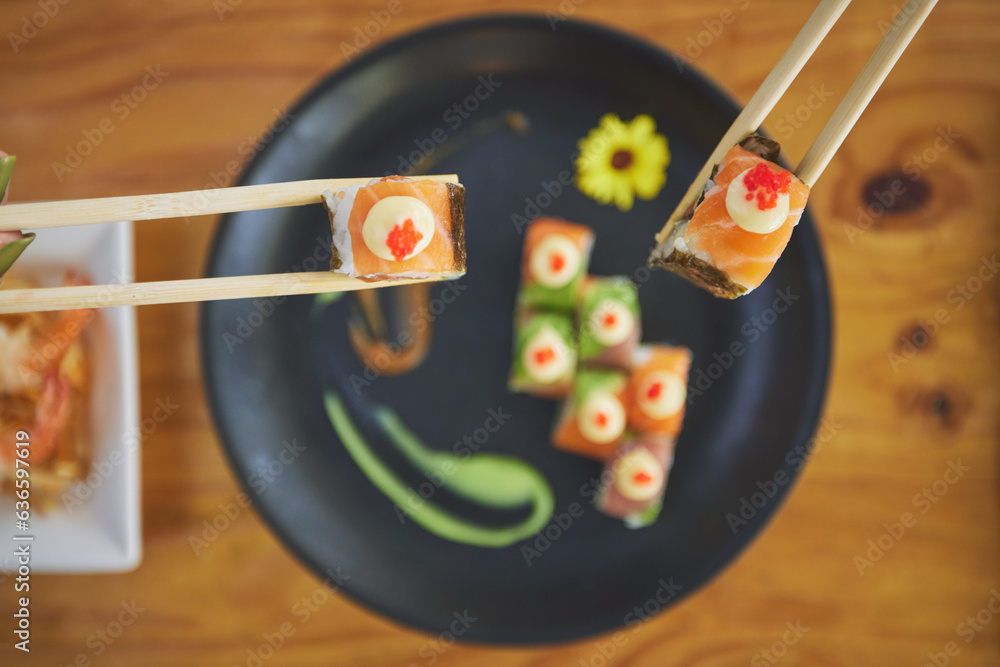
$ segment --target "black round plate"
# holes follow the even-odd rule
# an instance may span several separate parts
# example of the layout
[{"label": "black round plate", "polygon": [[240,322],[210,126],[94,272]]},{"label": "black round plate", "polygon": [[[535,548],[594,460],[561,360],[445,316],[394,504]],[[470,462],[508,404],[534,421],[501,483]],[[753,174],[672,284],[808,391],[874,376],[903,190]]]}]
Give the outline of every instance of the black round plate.
[{"label": "black round plate", "polygon": [[[496,643],[535,643],[568,640],[635,623],[697,589],[737,554],[763,526],[786,492],[816,426],[825,390],[830,352],[830,313],[825,271],[812,220],[807,212],[771,277],[754,293],[734,301],[716,299],[673,275],[643,268],[655,234],[737,112],[736,106],[705,79],[657,48],[603,27],[568,21],[552,26],[546,17],[479,18],[433,27],[372,49],[323,81],[291,111],[291,122],[250,162],[243,184],[398,172],[428,152],[433,173],[458,173],[467,188],[466,234],[470,272],[454,286],[434,286],[434,344],[424,363],[406,376],[366,378],[345,337],[352,296],[315,315],[311,297],[213,302],[203,308],[202,341],[207,393],[229,460],[262,516],[287,546],[322,579],[340,573],[343,592],[384,615],[432,633],[460,630],[462,640]],[[553,450],[547,439],[557,403],[505,391],[522,239],[516,218],[542,213],[592,225],[597,235],[591,273],[631,275],[639,282],[645,340],[688,345],[694,352],[691,400],[660,518],[653,527],[634,531],[596,512],[580,489],[601,472],[597,463]],[[466,437],[484,439],[489,416],[502,412],[504,424],[481,445],[481,450],[516,455],[536,465],[552,483],[559,520],[538,537],[500,550],[445,542],[408,520],[364,477],[339,442],[324,413],[322,394],[327,387],[339,390],[375,447],[416,486],[425,480],[405,467],[378,436],[369,415],[372,404],[388,404],[431,446],[448,449]],[[608,111],[626,118],[649,113],[668,139],[673,156],[661,196],[626,213],[597,204],[558,180],[571,170],[577,142]],[[321,206],[230,214],[219,229],[207,273],[222,276],[323,268],[330,230]],[[525,115],[531,128],[516,133],[502,121],[511,110]],[[480,520],[517,521],[484,513]],[[441,490],[433,500],[451,502]]]}]

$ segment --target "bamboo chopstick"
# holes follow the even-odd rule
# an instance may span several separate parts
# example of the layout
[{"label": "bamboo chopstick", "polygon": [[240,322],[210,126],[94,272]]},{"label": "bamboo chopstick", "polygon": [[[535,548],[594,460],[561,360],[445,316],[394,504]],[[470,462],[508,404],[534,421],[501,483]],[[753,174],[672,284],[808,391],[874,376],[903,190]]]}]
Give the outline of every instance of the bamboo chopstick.
[{"label": "bamboo chopstick", "polygon": [[[460,278],[461,272],[452,272],[421,278],[367,281],[329,272],[290,273],[104,285],[91,285],[9,290],[0,290],[0,314],[131,305],[143,305],[352,291]],[[0,207],[0,231],[38,229],[130,220],[146,220],[275,208],[320,203],[324,190],[369,183],[372,178],[341,178],[312,180],[163,194],[8,205]],[[445,183],[458,183],[457,174],[419,177]]]},{"label": "bamboo chopstick", "polygon": [[[322,202],[322,191],[371,182],[372,178],[340,178],[310,180],[161,194],[17,204],[10,204],[0,207],[0,231],[29,230],[111,222],[175,218],[305,205]],[[457,175],[419,176],[424,179],[448,183],[458,183]]]},{"label": "bamboo chopstick", "polygon": [[936,4],[938,0],[910,0],[898,14],[825,126],[800,162],[795,174],[801,181],[811,188],[822,173],[890,71]]},{"label": "bamboo chopstick", "polygon": [[788,88],[791,82],[801,70],[850,2],[850,0],[822,0],[764,81],[723,137],[656,238],[657,242],[662,242],[668,237],[673,226],[697,200],[714,166],[722,161],[725,154],[748,134],[757,130]]},{"label": "bamboo chopstick", "polygon": [[245,298],[263,298],[290,295],[342,292],[454,279],[462,275],[459,271],[426,278],[399,279],[370,282],[330,272],[291,273],[105,285],[91,285],[28,289],[0,290],[0,314],[118,306],[129,306]]}]

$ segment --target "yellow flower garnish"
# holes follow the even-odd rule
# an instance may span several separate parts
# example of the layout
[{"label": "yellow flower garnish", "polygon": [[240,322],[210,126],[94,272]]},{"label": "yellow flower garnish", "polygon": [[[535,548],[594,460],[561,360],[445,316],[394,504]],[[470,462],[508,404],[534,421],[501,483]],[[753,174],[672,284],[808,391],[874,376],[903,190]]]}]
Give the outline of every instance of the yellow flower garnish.
[{"label": "yellow flower garnish", "polygon": [[576,186],[586,195],[603,204],[614,203],[622,212],[632,209],[635,195],[646,201],[655,198],[667,180],[665,171],[670,159],[666,137],[656,133],[655,121],[649,115],[639,115],[627,124],[614,114],[606,114],[601,118],[598,126],[590,131],[578,144],[580,152],[576,160]]}]

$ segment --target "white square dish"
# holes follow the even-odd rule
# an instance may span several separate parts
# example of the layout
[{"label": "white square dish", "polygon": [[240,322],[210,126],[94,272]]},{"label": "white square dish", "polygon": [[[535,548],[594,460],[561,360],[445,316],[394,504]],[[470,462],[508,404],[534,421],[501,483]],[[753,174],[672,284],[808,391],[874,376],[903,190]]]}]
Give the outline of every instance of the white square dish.
[{"label": "white square dish", "polygon": [[[137,567],[141,559],[140,445],[142,438],[139,419],[137,337],[134,307],[101,308],[85,333],[91,373],[89,399],[91,461],[88,476],[69,489],[55,505],[44,512],[32,501],[29,532],[15,531],[14,499],[0,497],[0,537],[7,545],[24,544],[13,541],[14,535],[32,535],[30,571],[37,573],[86,573],[127,571]],[[86,274],[94,284],[122,285],[134,282],[132,222],[115,223],[41,230],[9,275],[23,274],[49,287],[60,283],[67,268]],[[0,569],[11,571],[17,568],[11,549],[3,548]]]}]

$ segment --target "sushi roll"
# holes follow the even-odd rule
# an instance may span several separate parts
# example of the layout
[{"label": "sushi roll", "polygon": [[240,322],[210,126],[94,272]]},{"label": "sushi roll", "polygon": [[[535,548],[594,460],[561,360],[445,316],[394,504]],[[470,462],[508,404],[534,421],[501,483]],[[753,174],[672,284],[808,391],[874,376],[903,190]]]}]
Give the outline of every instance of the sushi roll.
[{"label": "sushi roll", "polygon": [[637,288],[630,279],[623,277],[588,277],[583,286],[580,309],[580,332],[579,355],[581,364],[628,369],[631,363],[632,356],[641,339],[641,324]]},{"label": "sushi roll", "polygon": [[333,234],[331,268],[334,272],[364,279],[399,278],[422,278],[440,274],[465,272],[464,212],[465,194],[464,185],[390,176],[363,184],[323,192],[323,198],[330,217]]},{"label": "sushi roll", "polygon": [[628,422],[631,430],[644,434],[676,438],[680,431],[685,411],[688,377],[691,361],[691,353],[687,348],[648,344],[638,347],[633,357],[633,366],[627,390]]},{"label": "sushi roll", "polygon": [[623,519],[630,528],[644,527],[653,523],[659,515],[668,475],[673,459],[674,440],[640,436],[621,445],[606,464],[601,476],[601,486],[595,501],[596,509],[609,516]]},{"label": "sushi roll", "polygon": [[537,218],[527,228],[523,252],[521,285],[518,299],[521,307],[538,308],[569,312],[576,308],[580,289],[587,271],[594,238],[593,233],[588,227],[551,218]]},{"label": "sushi roll", "polygon": [[510,391],[527,393],[546,398],[560,398],[568,395],[575,374],[577,354],[574,330],[569,316],[558,313],[523,310],[518,313],[515,325],[515,340],[511,375],[508,384]]},{"label": "sushi roll", "polygon": [[661,266],[684,277],[718,297],[736,298],[757,288],[769,274],[785,247],[804,210],[810,189],[790,172],[776,164],[780,146],[774,141],[751,135],[729,151],[706,184],[701,200],[680,220],[671,220],[657,236],[658,245],[650,256],[650,264]]},{"label": "sushi roll", "polygon": [[609,459],[625,435],[627,419],[624,398],[627,381],[624,373],[612,370],[580,368],[577,372],[572,394],[565,402],[553,433],[552,443],[557,449],[603,461]]}]

